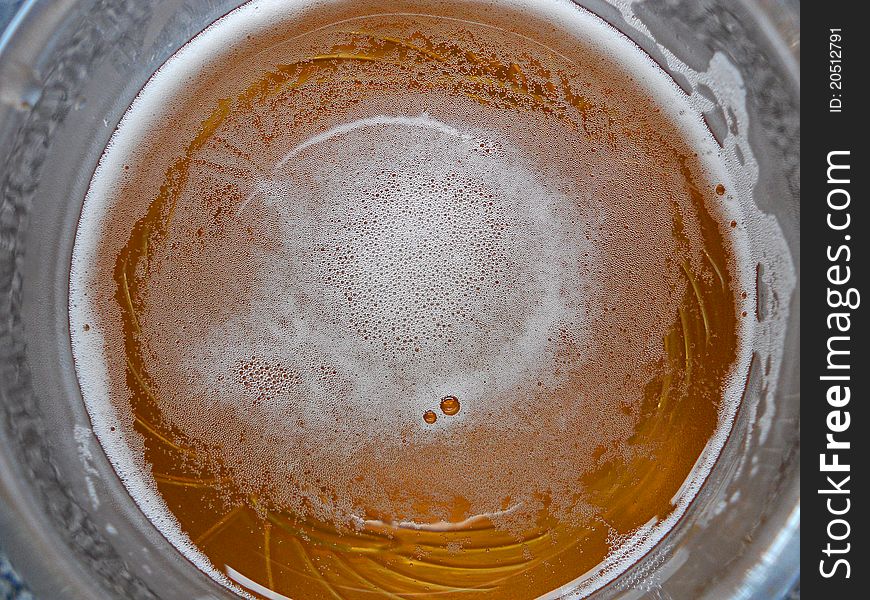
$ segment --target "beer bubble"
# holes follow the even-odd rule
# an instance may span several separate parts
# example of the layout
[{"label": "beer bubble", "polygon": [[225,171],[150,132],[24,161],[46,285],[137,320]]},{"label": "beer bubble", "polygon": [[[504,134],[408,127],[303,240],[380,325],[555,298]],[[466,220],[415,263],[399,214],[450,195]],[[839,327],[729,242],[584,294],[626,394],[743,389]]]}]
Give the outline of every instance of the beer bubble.
[{"label": "beer bubble", "polygon": [[441,410],[445,415],[452,416],[457,414],[460,410],[460,403],[458,398],[454,396],[445,396],[440,402],[440,406]]}]

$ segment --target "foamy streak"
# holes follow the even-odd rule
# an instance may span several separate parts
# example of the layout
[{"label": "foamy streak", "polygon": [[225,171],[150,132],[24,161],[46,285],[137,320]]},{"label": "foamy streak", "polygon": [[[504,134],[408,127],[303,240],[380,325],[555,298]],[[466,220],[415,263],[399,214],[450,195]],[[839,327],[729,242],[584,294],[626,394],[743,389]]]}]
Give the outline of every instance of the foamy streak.
[{"label": "foamy streak", "polygon": [[[188,558],[222,583],[229,584],[178,528],[171,513],[167,510],[149,475],[141,468],[140,459],[124,437],[120,425],[114,433],[109,429],[120,422],[108,398],[111,389],[106,352],[113,342],[99,325],[104,308],[93,295],[89,283],[104,225],[101,220],[128,155],[146,137],[152,124],[160,119],[167,98],[173,98],[189,80],[236,42],[296,13],[306,2],[264,1],[251,3],[228,15],[200,35],[163,66],[129,110],[102,160],[85,203],[76,243],[71,280],[71,323],[76,361],[85,399],[96,431],[113,464],[143,511]],[[724,158],[705,130],[696,110],[648,57],[603,22],[566,1],[553,2],[545,9],[535,2],[516,0],[499,4],[546,15],[598,47],[603,55],[619,63],[661,99],[660,105],[678,122],[696,147],[710,151],[700,153],[715,180],[724,181],[728,190],[751,190],[751,181],[736,179],[734,165],[723,168]],[[720,432],[710,443],[674,513],[666,521],[642,533],[645,540],[628,555],[613,557],[612,564],[623,563],[651,548],[682,514],[716,457],[731,423],[748,364],[748,349],[744,348],[723,406]],[[282,160],[281,165],[317,143],[361,127],[355,124],[324,133],[298,146]],[[387,117],[364,126],[397,125],[432,128],[425,117]],[[745,234],[737,231],[737,265],[748,265],[751,253]],[[740,207],[731,205],[735,218],[748,218],[759,213],[748,200]],[[608,575],[586,583],[581,589],[584,594],[612,579],[620,569],[612,569]],[[738,286],[749,291],[755,289],[748,269],[740,269]],[[741,333],[744,339],[754,338],[748,321]],[[442,130],[438,124],[433,129],[444,134],[466,136],[460,132]],[[94,325],[87,334],[81,332],[85,322]],[[141,213],[141,207],[131,207],[131,214]],[[754,298],[750,295],[746,304],[754,304]],[[750,147],[745,144],[742,149],[745,155]]]},{"label": "foamy streak", "polygon": [[242,586],[248,590],[255,592],[271,600],[294,600],[277,592],[245,576],[228,565],[224,565],[228,577],[234,582]]},{"label": "foamy streak", "polygon": [[423,524],[411,521],[394,522],[388,523],[378,520],[360,520],[359,525],[379,527],[387,525],[397,528],[443,532],[450,531],[460,531],[477,523],[481,523],[490,520],[509,515],[518,509],[521,505],[515,505],[505,510],[473,516],[458,522],[451,522],[441,521],[433,523],[427,523]]},{"label": "foamy streak", "polygon": [[423,113],[418,117],[393,117],[381,115],[357,120],[351,123],[336,126],[322,133],[315,135],[294,148],[282,159],[278,162],[275,168],[276,171],[285,166],[290,159],[296,156],[305,149],[340,135],[362,128],[384,125],[396,125],[420,128],[428,128],[467,141],[475,141],[474,137],[464,133]]}]

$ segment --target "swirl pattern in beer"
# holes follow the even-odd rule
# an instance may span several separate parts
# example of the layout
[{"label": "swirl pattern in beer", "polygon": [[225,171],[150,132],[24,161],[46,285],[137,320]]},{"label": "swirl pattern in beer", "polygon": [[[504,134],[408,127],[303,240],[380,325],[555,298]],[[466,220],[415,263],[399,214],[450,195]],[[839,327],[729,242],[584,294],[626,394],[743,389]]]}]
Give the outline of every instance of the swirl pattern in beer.
[{"label": "swirl pattern in beer", "polygon": [[[706,451],[728,425],[726,391],[737,384],[742,296],[725,184],[714,177],[682,130],[699,122],[680,122],[663,102],[679,93],[641,52],[623,40],[598,44],[617,33],[572,5],[533,9],[524,3],[387,4],[336,2],[305,10],[258,2],[230,14],[173,58],[143,90],[109,147],[86,200],[73,268],[71,316],[79,376],[100,439],[136,499],[169,538],[217,579],[249,595],[268,598],[535,598],[603,571],[631,546],[647,543],[663,533],[650,527],[674,515],[688,479],[710,465]],[[235,33],[227,47],[215,47],[215,31]]]}]

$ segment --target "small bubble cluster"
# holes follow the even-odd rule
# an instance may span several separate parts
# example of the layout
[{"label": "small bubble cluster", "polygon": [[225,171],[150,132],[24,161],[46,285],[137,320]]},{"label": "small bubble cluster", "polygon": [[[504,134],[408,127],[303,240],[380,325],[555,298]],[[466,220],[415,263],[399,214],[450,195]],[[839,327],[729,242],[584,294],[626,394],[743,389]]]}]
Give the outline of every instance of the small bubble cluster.
[{"label": "small bubble cluster", "polygon": [[264,402],[275,401],[293,394],[299,387],[301,383],[301,377],[299,373],[288,369],[280,364],[268,363],[257,357],[253,357],[240,362],[237,369],[234,373],[239,383],[256,396],[256,402]]}]

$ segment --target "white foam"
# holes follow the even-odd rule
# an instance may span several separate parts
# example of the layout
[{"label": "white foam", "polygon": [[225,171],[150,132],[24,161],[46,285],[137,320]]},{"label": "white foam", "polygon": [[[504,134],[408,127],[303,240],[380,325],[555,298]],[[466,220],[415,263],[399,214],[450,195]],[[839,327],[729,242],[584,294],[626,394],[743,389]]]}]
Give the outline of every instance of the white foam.
[{"label": "white foam", "polygon": [[[264,260],[247,308],[187,348],[185,369],[201,381],[216,381],[216,374],[234,371],[239,355],[271,359],[298,373],[324,363],[334,366],[336,382],[302,380],[308,417],[327,412],[340,393],[343,410],[374,437],[385,426],[384,407],[371,398],[390,398],[390,412],[416,420],[438,398],[451,394],[462,398],[463,410],[450,425],[473,413],[479,398],[505,395],[547,355],[547,333],[568,320],[581,332],[586,331],[584,298],[596,296],[594,285],[575,269],[583,254],[595,254],[593,245],[566,239],[555,211],[562,200],[527,169],[522,156],[513,156],[491,140],[460,131],[425,114],[414,117],[374,117],[348,123],[313,136],[290,151],[247,202],[269,207],[280,216],[282,248]],[[275,419],[291,414],[298,395],[273,400]],[[354,157],[353,170],[340,169],[347,148],[369,148],[367,155]],[[334,452],[357,453],[357,445],[348,442]],[[314,294],[316,303],[297,300]],[[443,418],[434,428],[447,426]]]}]

